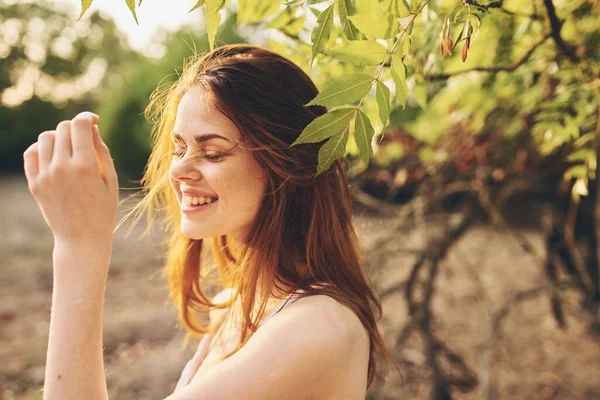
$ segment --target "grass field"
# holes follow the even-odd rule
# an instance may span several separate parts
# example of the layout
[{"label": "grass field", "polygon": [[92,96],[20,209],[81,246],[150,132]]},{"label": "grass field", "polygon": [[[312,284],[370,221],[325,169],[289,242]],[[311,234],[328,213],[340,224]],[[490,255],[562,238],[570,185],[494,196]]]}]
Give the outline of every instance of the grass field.
[{"label": "grass field", "polygon": [[[487,388],[495,389],[498,399],[600,399],[600,340],[590,335],[578,307],[578,297],[572,293],[565,296],[568,328],[564,331],[558,328],[551,315],[547,297],[539,296],[515,306],[504,320],[501,338],[491,343],[490,318],[514,293],[544,284],[545,277],[540,267],[523,252],[508,233],[495,231],[486,225],[469,231],[452,250],[442,264],[436,286],[434,331],[452,350],[464,356],[468,366],[478,378],[478,387],[464,393],[455,388],[453,394],[456,399],[484,399]],[[164,251],[157,238],[136,240],[141,227],[136,227],[136,232],[126,239],[121,232],[116,235],[106,294],[104,332],[106,372],[111,399],[162,399],[171,393],[184,365],[194,352],[193,344],[183,349],[183,332],[178,326],[176,311],[169,301],[166,283],[160,275]],[[0,400],[41,399],[49,324],[52,284],[52,236],[26,186],[25,180],[19,177],[3,177],[0,183]],[[394,351],[402,367],[404,383],[391,371],[384,385],[368,394],[373,399],[428,399],[430,372],[423,349],[422,338],[413,333],[402,348]],[[434,222],[397,237],[398,246],[405,249],[383,264],[369,266],[372,283],[380,290],[405,279],[415,256],[411,250],[421,247],[434,228]],[[384,297],[384,314],[380,326],[388,342],[392,344],[408,317],[402,293]],[[388,234],[392,220],[358,215],[354,219],[365,249],[377,238]],[[542,252],[541,236],[534,231],[520,230],[521,234]]]}]

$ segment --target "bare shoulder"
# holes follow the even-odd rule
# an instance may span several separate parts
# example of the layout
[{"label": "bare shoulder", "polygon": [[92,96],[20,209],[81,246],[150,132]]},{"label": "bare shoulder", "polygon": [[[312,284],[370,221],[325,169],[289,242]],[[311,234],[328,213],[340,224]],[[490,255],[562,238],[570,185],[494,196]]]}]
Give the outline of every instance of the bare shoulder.
[{"label": "bare shoulder", "polygon": [[349,307],[326,295],[313,295],[297,299],[261,327],[255,335],[257,341],[279,341],[278,346],[283,349],[294,347],[293,352],[297,354],[298,365],[297,376],[302,376],[301,368],[309,368],[312,375],[304,381],[316,389],[315,397],[321,399],[357,399],[365,397],[370,349],[369,335],[356,314]]},{"label": "bare shoulder", "polygon": [[283,320],[285,314],[290,319],[297,319],[297,322],[306,321],[309,325],[313,325],[326,331],[338,340],[344,338],[352,345],[361,340],[368,340],[368,334],[355,312],[345,305],[326,295],[313,295],[300,298],[293,303],[286,307],[285,312],[280,313]]},{"label": "bare shoulder", "polygon": [[201,400],[218,398],[224,400],[244,398],[248,400],[256,399],[267,400],[271,399],[310,400],[365,399],[369,354],[368,334],[353,311],[328,296],[315,295],[298,299],[285,307],[262,325],[238,352],[213,367],[197,380],[172,396],[168,400]]}]

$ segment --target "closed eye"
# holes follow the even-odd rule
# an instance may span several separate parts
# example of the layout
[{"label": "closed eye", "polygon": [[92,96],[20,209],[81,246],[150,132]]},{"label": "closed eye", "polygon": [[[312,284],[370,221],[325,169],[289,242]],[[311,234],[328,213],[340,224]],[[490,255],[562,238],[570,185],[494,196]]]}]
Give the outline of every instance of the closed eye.
[{"label": "closed eye", "polygon": [[184,156],[185,154],[185,150],[175,150],[177,151],[170,153],[174,156],[179,158]]},{"label": "closed eye", "polygon": [[[198,156],[212,162],[219,162],[229,153],[223,152],[211,153],[207,152],[201,152]],[[185,156],[186,150],[184,149],[180,149],[171,153],[174,157],[181,158]]]}]

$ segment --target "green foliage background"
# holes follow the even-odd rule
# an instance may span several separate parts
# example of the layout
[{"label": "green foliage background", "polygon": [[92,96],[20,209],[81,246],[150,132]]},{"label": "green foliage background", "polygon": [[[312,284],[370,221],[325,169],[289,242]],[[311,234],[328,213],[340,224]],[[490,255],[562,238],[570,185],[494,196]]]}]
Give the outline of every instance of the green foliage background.
[{"label": "green foliage background", "polygon": [[[391,127],[398,127],[419,142],[418,159],[432,172],[440,162],[457,161],[461,156],[452,138],[465,132],[476,137],[475,141],[513,142],[516,147],[544,156],[565,150],[566,177],[577,180],[576,193],[586,194],[589,179],[595,178],[598,128],[600,37],[597,29],[600,13],[598,4],[590,0],[539,0],[531,2],[512,0],[486,2],[446,0],[327,0],[290,1],[262,0],[259,7],[249,1],[200,0],[190,11],[204,17],[207,35],[188,37],[184,30],[163,40],[168,53],[161,60],[147,59],[131,50],[113,24],[97,14],[85,15],[92,0],[83,1],[79,24],[86,23],[103,30],[101,43],[92,45],[83,35],[73,42],[75,53],[67,60],[50,54],[39,68],[50,75],[65,75],[74,79],[88,67],[92,55],[101,55],[108,67],[99,86],[81,98],[74,98],[59,104],[35,95],[16,107],[0,107],[2,170],[19,169],[21,152],[42,131],[82,109],[93,108],[102,114],[102,131],[110,145],[124,183],[140,178],[149,149],[149,125],[140,117],[150,93],[163,78],[175,79],[175,70],[195,45],[200,54],[218,44],[242,41],[235,32],[237,25],[266,38],[264,44],[294,60],[309,73],[323,92],[310,103],[328,105],[330,113],[315,121],[295,143],[330,139],[321,151],[318,173],[328,168],[332,161],[346,154],[357,162],[357,170],[365,169],[373,156],[375,167],[387,168],[406,157],[406,148],[381,138]],[[42,2],[3,6],[2,19],[46,19],[55,13],[63,27],[77,22]],[[8,56],[0,58],[0,93],[16,83],[15,73],[29,62],[22,43],[27,33],[23,30],[20,42],[13,46]],[[485,175],[499,168],[505,176],[518,162],[515,151],[500,155],[488,153],[488,159],[500,160]],[[441,55],[448,36],[453,38],[452,56]],[[320,129],[336,114],[342,117],[331,129]],[[128,1],[133,19],[143,2]],[[50,34],[59,37],[62,27]],[[321,132],[311,137],[311,130]]]}]

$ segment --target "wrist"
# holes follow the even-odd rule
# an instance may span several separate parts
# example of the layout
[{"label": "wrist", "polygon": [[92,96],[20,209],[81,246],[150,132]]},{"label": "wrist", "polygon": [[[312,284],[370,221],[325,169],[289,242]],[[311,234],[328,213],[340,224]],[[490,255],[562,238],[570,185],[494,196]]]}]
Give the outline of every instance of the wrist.
[{"label": "wrist", "polygon": [[100,255],[104,254],[109,257],[112,250],[112,237],[92,238],[77,238],[55,237],[54,246],[54,254],[58,254],[67,253],[75,256],[80,255],[88,256],[89,255]]},{"label": "wrist", "polygon": [[95,282],[101,279],[106,280],[108,272],[112,248],[112,241],[88,241],[66,240],[56,239],[53,251],[53,257],[55,284],[64,282],[77,284],[86,281]]}]

